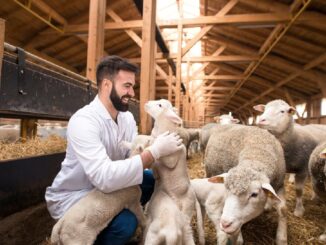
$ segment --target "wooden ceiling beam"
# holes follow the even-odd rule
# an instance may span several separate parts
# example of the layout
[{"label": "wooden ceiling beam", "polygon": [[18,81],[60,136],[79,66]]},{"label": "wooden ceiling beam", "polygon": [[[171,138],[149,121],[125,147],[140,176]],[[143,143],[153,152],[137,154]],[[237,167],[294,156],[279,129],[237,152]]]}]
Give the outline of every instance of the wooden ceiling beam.
[{"label": "wooden ceiling beam", "polygon": [[191,80],[212,80],[229,81],[234,81],[243,79],[245,77],[242,75],[203,75],[205,76],[201,76],[191,77]]},{"label": "wooden ceiling beam", "polygon": [[210,56],[192,57],[186,57],[182,59],[182,62],[249,62],[258,60],[259,57],[254,55],[221,55],[217,56]]},{"label": "wooden ceiling beam", "polygon": [[307,70],[313,69],[313,68],[326,61],[326,52],[315,59],[303,66],[301,70],[297,72],[291,74],[284,79],[283,79],[280,81],[274,86],[265,91],[261,94],[240,107],[237,111],[250,105],[256,101],[257,99],[261,98],[275,90],[275,89],[280,87],[296,78],[296,77],[300,76]]},{"label": "wooden ceiling beam", "polygon": [[[249,78],[255,71],[257,68],[280,40],[285,34],[292,25],[298,18],[308,6],[311,2],[311,0],[307,0],[309,1],[304,2],[300,8],[296,8],[291,14],[293,14],[293,17],[291,17],[291,21],[289,23],[285,24],[280,24],[276,26],[269,36],[265,41],[258,52],[260,57],[258,61],[250,63],[244,73],[245,74],[245,78],[238,83],[236,85],[225,102],[225,104],[227,104],[241,87]],[[297,5],[297,1],[296,0],[291,6]]]},{"label": "wooden ceiling beam", "polygon": [[[187,42],[185,47],[182,50],[182,56],[183,56],[188,53],[189,50],[203,37],[215,26],[213,25],[209,25],[204,27],[196,34],[196,36],[192,38],[189,42]],[[231,0],[214,16],[223,16],[227,14],[238,2],[238,0]]]},{"label": "wooden ceiling beam", "polygon": [[[277,13],[267,13],[259,14],[255,13],[249,14],[237,14],[221,16],[206,16],[186,19],[182,19],[181,22],[184,28],[195,27],[205,25],[233,25],[237,26],[250,25],[262,25],[271,24],[286,23],[290,22],[292,18],[290,14],[286,12],[281,12]],[[141,29],[143,24],[143,20],[129,20],[131,21],[115,22],[106,22],[104,26],[105,30],[138,29]],[[88,24],[68,24],[65,29],[65,34],[87,33]],[[177,28],[179,20],[175,19],[175,20],[162,21],[158,21],[157,24],[161,29],[166,28]],[[300,17],[296,23],[304,23],[308,21],[326,21],[326,17],[321,18],[308,15],[310,16]]]}]

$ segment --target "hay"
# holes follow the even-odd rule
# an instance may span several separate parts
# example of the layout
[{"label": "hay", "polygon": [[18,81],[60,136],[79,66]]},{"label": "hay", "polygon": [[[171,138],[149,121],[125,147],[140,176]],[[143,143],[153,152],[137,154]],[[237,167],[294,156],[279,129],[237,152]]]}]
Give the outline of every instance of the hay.
[{"label": "hay", "polygon": [[43,139],[37,138],[26,141],[25,143],[19,142],[12,143],[0,142],[0,160],[5,160],[21,158],[41,155],[62,152],[64,152],[66,148],[66,140],[60,136],[54,135],[50,135],[47,139]]},{"label": "hay", "polygon": [[[288,209],[288,244],[291,245],[312,244],[317,245],[322,243],[317,240],[318,236],[322,234],[326,225],[326,202],[318,202],[310,200],[312,195],[312,190],[310,181],[307,181],[305,187],[303,200],[305,209],[305,213],[303,218],[294,217],[293,213],[295,205],[295,191],[294,186],[286,182],[286,193]],[[275,240],[277,224],[277,214],[275,210],[270,211],[272,212],[266,212],[250,222],[244,225],[242,229],[245,244],[266,245],[275,244]],[[188,161],[189,174],[190,178],[201,178],[205,176],[204,168],[201,164],[202,160],[202,154],[194,154]],[[214,225],[206,217],[205,224],[205,228],[206,244],[216,244],[216,235]]]}]

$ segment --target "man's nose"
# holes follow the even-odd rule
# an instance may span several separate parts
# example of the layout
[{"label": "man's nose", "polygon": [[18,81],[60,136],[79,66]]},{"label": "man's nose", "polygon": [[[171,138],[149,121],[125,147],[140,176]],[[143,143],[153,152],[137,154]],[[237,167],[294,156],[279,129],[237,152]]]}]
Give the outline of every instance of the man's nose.
[{"label": "man's nose", "polygon": [[135,95],[134,88],[131,87],[128,91],[127,94],[132,97],[136,96]]}]

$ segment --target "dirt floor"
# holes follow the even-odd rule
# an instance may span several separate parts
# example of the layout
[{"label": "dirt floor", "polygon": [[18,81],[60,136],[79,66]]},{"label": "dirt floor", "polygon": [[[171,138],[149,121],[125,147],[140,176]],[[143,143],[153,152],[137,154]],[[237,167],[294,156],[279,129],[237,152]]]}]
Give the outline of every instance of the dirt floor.
[{"label": "dirt floor", "polygon": [[[0,245],[16,245],[49,244],[48,239],[54,222],[50,217],[46,209],[45,202],[20,212],[19,212],[0,220]],[[323,227],[326,227],[326,203],[310,201],[312,193],[309,180],[305,187],[304,198],[305,214],[303,218],[298,218],[293,215],[295,200],[295,196],[294,187],[288,183],[286,186],[287,192],[288,214],[288,245],[321,244],[316,238],[323,232]],[[244,225],[242,230],[244,238],[245,244],[256,245],[268,245],[275,244],[275,238],[277,222],[277,217],[276,210],[263,214],[254,220]],[[191,178],[197,178],[204,177],[204,171],[201,165],[201,154],[196,154],[188,160],[189,170],[189,174]],[[205,228],[206,244],[216,244],[216,240],[215,229],[208,219],[205,220]]]}]

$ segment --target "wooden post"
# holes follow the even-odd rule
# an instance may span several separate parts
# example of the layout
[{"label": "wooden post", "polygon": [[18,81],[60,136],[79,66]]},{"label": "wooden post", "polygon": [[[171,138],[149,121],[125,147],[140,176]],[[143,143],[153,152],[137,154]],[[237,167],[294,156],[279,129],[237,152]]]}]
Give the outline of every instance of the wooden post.
[{"label": "wooden post", "polygon": [[35,119],[23,118],[22,120],[21,118],[20,131],[20,136],[22,140],[22,142],[26,142],[27,139],[33,139],[36,137],[37,131],[37,119]]},{"label": "wooden post", "polygon": [[183,1],[181,0],[179,0],[179,12],[180,16],[178,24],[178,51],[177,56],[176,75],[176,81],[175,100],[175,106],[181,113],[180,108],[181,91],[182,69],[182,49],[183,29],[182,21],[183,13]]},{"label": "wooden post", "polygon": [[[142,39],[141,62],[141,72],[140,95],[140,118],[141,130],[140,130],[142,134],[149,134],[151,131],[151,127],[152,123],[150,118],[144,109],[144,105],[149,99],[155,95],[155,78],[155,35],[156,11],[156,0],[143,0],[143,16]],[[153,91],[149,91],[152,89]]]},{"label": "wooden post", "polygon": [[171,103],[172,99],[172,86],[173,72],[171,67],[169,65],[169,69],[168,84],[168,99]]},{"label": "wooden post", "polygon": [[103,56],[104,52],[104,28],[106,12],[106,0],[90,0],[89,17],[88,41],[87,56],[87,68],[86,75],[89,80],[96,82],[96,67],[98,63]]},{"label": "wooden post", "polygon": [[5,20],[1,19],[0,20],[0,82],[1,80],[2,63],[4,52],[4,44],[5,28]]}]

